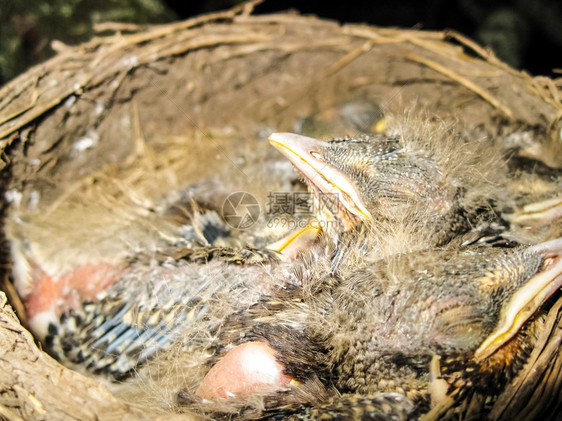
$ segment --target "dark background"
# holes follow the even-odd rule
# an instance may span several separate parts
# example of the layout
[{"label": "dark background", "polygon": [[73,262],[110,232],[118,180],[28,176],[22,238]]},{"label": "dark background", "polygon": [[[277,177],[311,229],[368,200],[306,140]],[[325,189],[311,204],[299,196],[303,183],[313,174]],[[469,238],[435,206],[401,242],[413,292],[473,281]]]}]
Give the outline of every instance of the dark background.
[{"label": "dark background", "polygon": [[[562,0],[375,0],[369,1],[347,0],[329,4],[319,0],[297,1],[267,0],[254,10],[258,14],[294,10],[304,14],[311,14],[341,22],[356,22],[387,26],[434,30],[453,29],[493,49],[498,57],[517,69],[524,69],[533,75],[559,76],[562,68]],[[144,23],[162,23],[190,17],[208,12],[227,9],[239,4],[240,0],[206,0],[198,2],[183,0],[0,0],[0,85],[20,74],[30,66],[46,59],[55,53],[50,47],[53,40],[58,40],[68,44],[75,44],[86,41],[94,35],[92,28],[94,23],[109,21]]]},{"label": "dark background", "polygon": [[[562,67],[562,1],[558,0],[384,0],[361,1],[357,0],[345,0],[329,4],[320,0],[298,1],[267,0],[256,8],[256,13],[268,13],[293,9],[305,14],[313,14],[342,22],[364,22],[382,26],[394,26],[435,30],[454,29],[484,45],[491,46],[499,57],[514,67],[527,70],[534,75],[553,75],[553,69]],[[168,6],[183,18],[219,8],[221,3],[226,7],[235,3],[217,0],[197,3],[174,0],[165,0]]]}]

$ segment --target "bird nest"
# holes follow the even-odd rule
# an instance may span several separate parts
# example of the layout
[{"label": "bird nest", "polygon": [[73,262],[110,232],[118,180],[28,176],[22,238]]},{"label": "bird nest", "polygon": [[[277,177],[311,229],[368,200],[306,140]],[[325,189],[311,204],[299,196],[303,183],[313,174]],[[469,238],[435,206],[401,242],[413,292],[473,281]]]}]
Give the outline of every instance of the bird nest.
[{"label": "bird nest", "polygon": [[[393,29],[354,24],[345,25],[295,13],[251,16],[252,2],[230,11],[207,15],[168,25],[148,26],[105,24],[95,28],[103,35],[75,48],[56,43],[57,56],[15,79],[0,91],[1,184],[4,216],[15,211],[48,227],[61,220],[73,226],[82,216],[94,214],[100,203],[107,207],[119,206],[127,223],[151,213],[151,202],[162,193],[162,185],[171,190],[230,171],[237,173],[249,152],[246,139],[263,138],[266,131],[293,131],[296,124],[312,114],[330,116],[330,109],[357,98],[370,99],[386,112],[399,112],[414,105],[444,119],[452,118],[497,136],[525,130],[540,140],[538,147],[526,148],[524,142],[514,145],[514,153],[538,159],[553,168],[562,168],[560,135],[562,111],[560,80],[530,76],[509,67],[485,49],[456,33]],[[149,409],[117,399],[104,385],[60,365],[39,349],[25,327],[25,315],[11,284],[9,245],[2,248],[4,289],[10,303],[0,299],[0,376],[0,418],[5,419],[103,419],[129,416],[141,419],[154,419],[158,416]],[[538,341],[525,368],[505,390],[490,414],[492,419],[533,419],[558,409],[562,386],[562,356],[558,347],[562,338],[562,301],[552,303]],[[78,247],[87,240],[88,231],[80,231],[75,239],[63,242],[37,234],[33,241],[53,243],[51,248]],[[438,418],[447,413],[446,402],[425,417]],[[336,127],[332,136],[346,135]]]}]

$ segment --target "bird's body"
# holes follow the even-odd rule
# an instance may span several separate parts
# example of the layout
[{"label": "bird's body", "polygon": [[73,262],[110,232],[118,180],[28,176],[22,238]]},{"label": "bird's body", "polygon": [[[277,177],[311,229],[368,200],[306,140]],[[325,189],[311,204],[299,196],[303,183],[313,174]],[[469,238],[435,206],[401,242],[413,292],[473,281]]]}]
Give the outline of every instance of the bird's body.
[{"label": "bird's body", "polygon": [[[240,414],[244,417],[291,414],[298,418],[327,413],[365,415],[415,417],[452,395],[458,403],[474,385],[507,370],[504,383],[516,372],[532,343],[532,328],[520,326],[560,287],[560,230],[545,228],[560,217],[559,191],[540,197],[538,213],[510,183],[525,176],[514,177],[497,141],[468,138],[445,127],[409,122],[397,133],[325,142],[292,134],[272,134],[272,143],[288,157],[302,175],[316,201],[315,218],[322,229],[305,229],[286,237],[252,230],[234,237],[214,206],[189,196],[164,207],[183,211],[156,213],[137,227],[155,226],[158,240],[131,241],[137,247],[120,250],[113,261],[110,250],[92,264],[85,253],[62,255],[65,270],[44,271],[50,276],[30,277],[47,285],[69,278],[58,291],[74,290],[70,301],[64,293],[44,302],[50,316],[38,326],[50,349],[61,360],[84,371],[115,379],[133,378],[116,390],[134,400],[142,393],[162,409],[189,409],[214,414]],[[23,272],[34,273],[33,257],[37,244],[27,244],[18,238],[13,247]],[[258,355],[263,364],[256,371],[239,371],[240,360]],[[29,304],[36,291],[26,283],[23,296],[33,316],[41,313]],[[91,292],[72,283],[78,281],[96,284]],[[436,374],[434,358],[441,357],[441,374]],[[294,250],[282,255],[289,243]],[[465,364],[471,371],[459,370]]]},{"label": "bird's body", "polygon": [[[298,413],[330,402],[337,408],[340,395],[368,401],[398,393],[412,406],[407,416],[419,415],[454,392],[454,397],[463,396],[476,384],[480,393],[489,380],[501,389],[521,368],[533,344],[534,336],[527,330],[516,331],[512,338],[503,340],[499,350],[481,360],[475,357],[485,339],[502,325],[502,314],[512,306],[511,299],[516,293],[537,280],[536,276],[548,270],[552,258],[557,271],[547,281],[555,293],[562,283],[560,257],[562,245],[559,239],[544,245],[509,249],[473,246],[461,251],[450,249],[414,252],[382,259],[369,252],[368,235],[363,242],[357,242],[357,235],[349,236],[349,243],[340,245],[329,253],[319,252],[291,266],[289,278],[302,280],[302,286],[289,285],[274,287],[270,293],[217,321],[214,328],[206,330],[214,335],[207,345],[216,350],[212,354],[186,352],[196,342],[190,332],[180,339],[171,353],[163,355],[146,367],[152,379],[165,378],[168,383],[175,377],[174,388],[180,391],[180,407],[202,410],[237,413],[243,409],[246,417],[262,413]],[[241,387],[235,378],[218,379],[217,370],[229,372],[239,363],[237,353],[240,345],[265,343],[272,349],[269,354],[287,380],[269,383],[261,393]],[[436,356],[441,358],[440,374],[433,379],[432,361]],[[205,381],[208,369],[216,370],[202,391],[199,385]],[[212,403],[202,403],[201,398],[214,401],[229,398],[217,407]],[[199,367],[191,373],[182,371],[187,367]],[[499,390],[489,389],[489,397],[497,395]],[[172,399],[166,402],[171,408],[177,403]],[[141,374],[141,382],[151,384]],[[278,283],[287,278],[285,271]],[[458,367],[471,367],[468,372]]]},{"label": "bird's body", "polygon": [[[188,332],[193,332],[195,342],[202,343],[209,339],[224,315],[235,312],[254,303],[263,295],[272,289],[273,283],[270,265],[278,263],[237,265],[233,267],[222,261],[213,261],[203,264],[171,259],[167,261],[132,264],[120,274],[119,280],[99,294],[96,299],[83,302],[81,306],[63,314],[60,324],[52,324],[47,338],[47,349],[69,364],[85,367],[90,372],[124,379],[155,354],[169,348],[180,337]],[[203,336],[196,340],[197,335]]]}]

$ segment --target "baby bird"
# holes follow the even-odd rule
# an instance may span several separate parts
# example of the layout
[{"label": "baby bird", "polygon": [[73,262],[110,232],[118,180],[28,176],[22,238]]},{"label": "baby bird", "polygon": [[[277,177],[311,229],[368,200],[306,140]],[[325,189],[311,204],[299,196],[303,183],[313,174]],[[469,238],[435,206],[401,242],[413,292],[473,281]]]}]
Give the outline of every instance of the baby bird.
[{"label": "baby bird", "polygon": [[[301,290],[279,291],[272,297],[227,318],[217,332],[218,344],[216,355],[210,360],[212,367],[197,388],[180,391],[180,403],[201,410],[237,413],[244,408],[245,416],[254,416],[249,408],[256,399],[267,415],[296,413],[297,418],[312,412],[333,420],[353,413],[353,402],[367,402],[361,416],[387,416],[407,407],[405,418],[417,417],[450,396],[460,404],[468,391],[486,396],[488,406],[523,365],[533,344],[532,324],[522,328],[542,304],[562,287],[562,240],[558,239],[534,246],[503,248],[470,246],[460,251],[448,248],[415,252],[379,259],[365,240],[357,241],[357,235],[344,234],[343,241],[331,254],[304,261],[290,270],[304,282]],[[260,358],[254,358],[248,367],[243,363],[251,346],[260,348]],[[268,382],[263,380],[264,372],[255,368],[261,364],[268,366]],[[182,357],[174,354],[174,364],[181,363]],[[441,366],[436,369],[434,359],[440,356]],[[216,403],[199,402],[197,396]]]},{"label": "baby bird", "polygon": [[[533,186],[527,186],[526,198],[514,187],[522,185],[521,181],[531,176],[531,172],[511,170],[500,140],[472,139],[431,123],[409,122],[406,128],[396,134],[373,134],[359,138],[347,138],[328,142],[290,133],[275,133],[270,136],[270,143],[290,160],[308,185],[315,199],[315,212],[320,226],[330,235],[336,237],[341,232],[352,229],[366,220],[376,221],[372,229],[380,229],[380,241],[398,252],[442,245],[452,240],[460,244],[468,244],[480,241],[508,243],[537,241],[529,236],[529,219],[537,229],[548,226],[562,216],[562,204],[555,183],[549,183],[550,197],[540,200],[532,199]],[[408,244],[408,238],[400,239],[392,231],[397,228],[416,241]]]},{"label": "baby bird", "polygon": [[[12,245],[17,270],[16,277],[29,322],[37,339],[42,341],[44,348],[63,363],[80,371],[113,379],[125,379],[155,354],[169,348],[188,327],[189,321],[212,313],[209,308],[216,310],[216,315],[228,314],[252,303],[269,290],[269,272],[284,256],[273,249],[233,246],[238,243],[230,229],[214,210],[205,209],[189,194],[185,197],[173,194],[174,200],[150,220],[132,217],[124,232],[146,236],[136,245],[144,249],[134,250],[118,242],[121,232],[113,231],[110,235],[116,237],[112,245],[106,239],[95,245],[95,238],[86,237],[85,244],[92,244],[91,254],[86,254],[68,244],[66,252],[41,267],[35,259],[43,257],[35,244],[15,235]],[[232,301],[232,306],[213,306],[213,302],[227,302],[225,290],[243,297]],[[144,233],[147,222],[157,231]],[[106,247],[115,252],[114,257],[105,251]],[[292,239],[287,239],[284,244],[297,243]],[[108,223],[113,229],[119,225]],[[130,238],[132,244],[138,238]]]},{"label": "baby bird", "polygon": [[[273,285],[272,274],[277,261],[276,257],[248,250],[244,265],[230,264],[223,259],[213,259],[205,264],[194,263],[189,256],[132,262],[120,275],[118,280],[98,294],[95,300],[88,300],[62,314],[59,323],[51,323],[46,338],[46,348],[60,360],[77,370],[119,380],[129,377],[154,355],[169,348],[182,336],[189,332],[193,333],[194,343],[208,343],[224,315],[233,313],[254,303],[271,290]],[[251,264],[252,258],[256,258],[259,264]]]}]

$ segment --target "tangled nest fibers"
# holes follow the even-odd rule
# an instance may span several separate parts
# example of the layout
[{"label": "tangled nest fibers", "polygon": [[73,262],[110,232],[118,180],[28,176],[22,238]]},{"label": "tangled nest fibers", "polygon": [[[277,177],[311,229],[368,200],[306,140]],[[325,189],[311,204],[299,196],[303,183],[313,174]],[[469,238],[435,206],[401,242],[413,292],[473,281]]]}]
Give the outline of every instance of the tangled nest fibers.
[{"label": "tangled nest fibers", "polygon": [[[491,53],[455,32],[431,32],[380,28],[364,25],[345,25],[298,14],[250,15],[254,2],[230,10],[163,26],[100,25],[96,29],[107,34],[75,48],[56,44],[58,56],[33,68],[3,88],[0,95],[0,132],[2,211],[4,217],[14,203],[47,212],[78,191],[84,194],[102,184],[108,196],[119,201],[125,187],[102,181],[112,170],[126,172],[127,185],[142,184],[146,197],[156,193],[162,179],[173,187],[189,176],[182,157],[187,149],[212,149],[198,169],[208,175],[225,165],[225,158],[247,138],[256,137],[265,128],[291,132],[296,121],[355,97],[375,99],[385,110],[400,110],[413,103],[440,116],[449,116],[498,134],[519,130],[531,131],[541,141],[539,154],[546,164],[556,167],[560,151],[561,81],[529,76],[502,63]],[[104,385],[65,368],[42,352],[15,315],[13,307],[25,326],[25,317],[9,282],[10,264],[7,244],[1,249],[4,290],[12,305],[0,290],[0,419],[157,419],[158,415],[139,405],[128,404],[114,397]],[[542,410],[560,399],[562,388],[562,357],[559,346],[562,339],[562,299],[551,307],[543,333],[526,367],[502,395],[490,416],[495,419],[529,419],[540,415]],[[152,180],[142,180],[147,165],[153,173]]]}]

